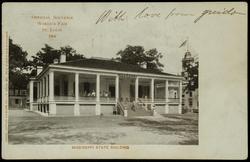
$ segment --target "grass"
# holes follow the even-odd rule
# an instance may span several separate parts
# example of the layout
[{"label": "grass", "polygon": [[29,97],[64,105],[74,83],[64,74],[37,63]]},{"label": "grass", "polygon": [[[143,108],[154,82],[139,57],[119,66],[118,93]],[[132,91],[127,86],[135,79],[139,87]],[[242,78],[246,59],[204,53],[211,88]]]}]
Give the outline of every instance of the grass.
[{"label": "grass", "polygon": [[141,118],[125,118],[121,116],[103,116],[102,118],[94,116],[90,117],[43,117],[31,112],[27,112],[20,110],[11,110],[9,114],[9,143],[12,144],[165,144],[198,145],[198,118],[197,114],[185,115],[164,115],[161,120],[153,120],[154,118],[145,117]]}]

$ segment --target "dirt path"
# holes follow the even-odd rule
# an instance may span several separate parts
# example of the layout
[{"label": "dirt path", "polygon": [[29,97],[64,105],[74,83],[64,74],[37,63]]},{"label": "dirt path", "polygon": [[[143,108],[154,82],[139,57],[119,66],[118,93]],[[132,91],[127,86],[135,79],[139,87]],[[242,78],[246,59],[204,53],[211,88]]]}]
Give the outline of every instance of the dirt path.
[{"label": "dirt path", "polygon": [[162,144],[174,144],[172,145],[181,144],[198,144],[198,125],[195,119],[185,120],[175,116],[169,117],[164,117],[164,116],[157,118],[150,117],[144,118],[125,118],[121,116],[106,116],[102,118],[94,116],[88,117],[44,117],[32,112],[28,112],[20,110],[14,110],[9,113],[10,116],[9,121],[9,140],[10,144]]},{"label": "dirt path", "polygon": [[23,117],[36,116],[40,116],[40,115],[36,113],[31,111],[21,110],[9,110],[9,117]]}]

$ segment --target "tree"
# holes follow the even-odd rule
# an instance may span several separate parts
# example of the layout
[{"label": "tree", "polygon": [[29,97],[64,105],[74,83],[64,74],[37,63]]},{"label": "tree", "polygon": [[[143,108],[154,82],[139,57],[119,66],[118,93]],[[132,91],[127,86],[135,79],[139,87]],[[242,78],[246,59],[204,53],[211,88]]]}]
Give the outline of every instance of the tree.
[{"label": "tree", "polygon": [[81,59],[85,58],[84,57],[83,55],[77,53],[76,50],[75,50],[70,46],[64,46],[66,47],[61,47],[59,51],[60,53],[63,52],[66,54],[66,59],[69,61]]},{"label": "tree", "polygon": [[155,49],[151,49],[145,52],[145,60],[147,68],[148,69],[153,69],[162,71],[162,67],[164,67],[164,66],[161,62],[160,64],[160,59],[163,57],[161,53],[158,53],[157,49],[153,48]]},{"label": "tree", "polygon": [[184,70],[185,68],[184,74],[186,75],[184,75],[186,82],[187,80],[186,86],[184,90],[185,91],[189,92],[192,91],[196,90],[198,87],[198,74],[199,64],[198,60],[196,61],[191,62],[193,63],[188,64],[184,64]]},{"label": "tree", "polygon": [[13,43],[13,41],[10,37],[9,40],[9,87],[14,90],[17,89],[17,90],[26,89],[26,87],[28,83],[29,78],[29,74],[26,74],[22,72],[27,69],[29,64],[28,63],[27,58],[26,58],[28,54],[25,50],[24,52],[22,48],[18,45]]},{"label": "tree", "polygon": [[190,45],[189,44],[189,39],[187,38],[179,47],[179,48],[187,46],[185,47],[187,47],[184,58],[182,60],[182,69],[183,67],[182,75],[184,76],[185,80],[184,82],[186,86],[184,87],[183,91],[189,92],[194,91],[198,88],[198,72],[199,66],[198,57],[193,57],[190,51],[189,50]]},{"label": "tree", "polygon": [[27,58],[28,53],[22,49],[19,45],[13,43],[13,41],[10,37],[9,39],[9,71],[10,71],[14,72],[19,70],[21,71],[27,68],[28,62],[26,56]]},{"label": "tree", "polygon": [[124,63],[135,65],[139,65],[141,66],[145,58],[144,49],[142,46],[132,46],[128,45],[124,50],[121,50],[116,54],[120,57],[117,57],[117,59]]},{"label": "tree", "polygon": [[31,60],[31,64],[35,69],[38,66],[43,66],[43,67],[49,64],[53,63],[54,59],[59,59],[60,57],[60,51],[55,49],[47,44],[46,43],[44,48],[43,48],[38,52],[37,52],[36,56],[32,56],[33,60],[32,62]]},{"label": "tree", "polygon": [[162,71],[163,64],[160,63],[160,59],[163,57],[161,53],[160,53],[155,49],[151,49],[147,51],[146,52],[142,46],[135,46],[127,45],[127,46],[124,50],[120,50],[117,54],[118,57],[115,59],[118,60],[121,62],[133,65],[137,65],[143,67],[141,66],[145,65],[147,69],[152,69],[160,71]]},{"label": "tree", "polygon": [[33,69],[31,73],[33,77],[35,74],[36,76],[36,70],[37,66],[41,66],[45,67],[49,64],[51,64],[53,63],[55,59],[60,59],[60,54],[64,52],[66,55],[66,60],[69,61],[80,59],[84,58],[84,56],[80,54],[79,54],[71,47],[70,46],[60,47],[60,49],[55,49],[47,44],[45,44],[45,47],[40,50],[35,56],[32,56],[33,60],[31,62],[30,60],[30,65],[32,68]]},{"label": "tree", "polygon": [[61,46],[59,50],[55,49],[47,44],[45,44],[45,47],[40,50],[36,55],[37,56],[32,56],[33,60],[32,62],[33,66],[45,66],[49,64],[53,63],[54,59],[60,59],[60,54],[64,52],[66,55],[67,62],[68,61],[70,61],[79,59],[83,59],[84,57],[83,55],[76,53],[76,50],[69,46],[62,47]]},{"label": "tree", "polygon": [[19,90],[26,89],[29,81],[30,75],[31,74],[23,73],[20,71],[12,72],[11,70],[9,73],[10,82],[9,83],[10,85],[9,86],[10,88],[15,90],[15,89]]}]

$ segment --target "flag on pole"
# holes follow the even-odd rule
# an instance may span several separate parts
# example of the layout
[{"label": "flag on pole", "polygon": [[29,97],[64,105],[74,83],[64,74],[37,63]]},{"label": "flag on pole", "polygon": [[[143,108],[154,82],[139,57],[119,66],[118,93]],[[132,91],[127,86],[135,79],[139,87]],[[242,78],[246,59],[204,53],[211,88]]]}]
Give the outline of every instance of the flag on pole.
[{"label": "flag on pole", "polygon": [[187,44],[187,40],[186,40],[178,47],[180,48],[186,45]]}]

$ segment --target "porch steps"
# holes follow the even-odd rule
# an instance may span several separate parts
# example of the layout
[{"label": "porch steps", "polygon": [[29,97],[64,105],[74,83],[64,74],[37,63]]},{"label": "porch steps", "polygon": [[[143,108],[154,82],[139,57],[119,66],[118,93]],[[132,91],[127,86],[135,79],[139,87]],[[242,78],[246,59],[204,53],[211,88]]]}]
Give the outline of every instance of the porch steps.
[{"label": "porch steps", "polygon": [[142,105],[137,104],[134,106],[132,105],[135,105],[131,102],[120,102],[116,105],[119,105],[115,108],[117,108],[119,114],[123,115],[125,115],[120,113],[124,111],[125,108],[127,111],[127,115],[125,116],[129,117],[144,116],[153,116],[153,112],[151,110],[147,110],[141,106]]},{"label": "porch steps", "polygon": [[147,111],[142,107],[138,105],[136,105],[135,109],[133,109],[130,107],[127,109],[128,113],[128,117],[139,116],[152,116],[152,114],[153,116],[152,111],[149,110]]}]

